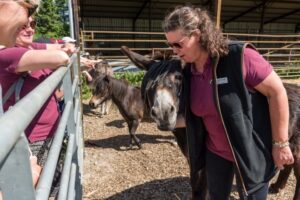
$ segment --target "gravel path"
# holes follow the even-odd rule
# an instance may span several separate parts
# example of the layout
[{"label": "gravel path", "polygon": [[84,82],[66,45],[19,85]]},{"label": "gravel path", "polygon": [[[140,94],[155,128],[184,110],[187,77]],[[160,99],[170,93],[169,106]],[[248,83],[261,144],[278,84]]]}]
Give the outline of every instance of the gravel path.
[{"label": "gravel path", "polygon": [[[189,185],[188,171],[188,165],[175,142],[171,132],[162,132],[157,129],[154,123],[144,122],[138,128],[137,133],[143,144],[142,150],[130,150],[124,151],[122,147],[126,146],[129,141],[129,137],[126,124],[115,107],[112,109],[110,114],[100,118],[98,116],[98,110],[90,110],[85,102],[84,105],[84,131],[85,147],[84,170],[83,182],[84,184],[84,199],[111,200],[186,200],[190,199],[191,189]],[[285,189],[276,195],[270,194],[268,200],[291,200],[294,192],[295,182],[295,178],[291,174],[288,184]],[[238,199],[236,192],[232,192],[232,199]]]}]

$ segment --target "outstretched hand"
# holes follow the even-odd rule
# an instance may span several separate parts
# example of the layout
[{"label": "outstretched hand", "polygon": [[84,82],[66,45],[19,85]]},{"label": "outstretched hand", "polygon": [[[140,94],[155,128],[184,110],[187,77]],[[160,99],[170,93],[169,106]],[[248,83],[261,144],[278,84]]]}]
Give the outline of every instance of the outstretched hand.
[{"label": "outstretched hand", "polygon": [[283,147],[275,147],[273,146],[272,150],[272,154],[275,165],[277,166],[279,170],[283,170],[284,169],[284,165],[290,165],[294,163],[294,159],[291,150],[289,146]]},{"label": "outstretched hand", "polygon": [[69,55],[70,55],[76,52],[76,48],[74,44],[68,43],[65,44],[61,46],[61,50],[68,54]]}]

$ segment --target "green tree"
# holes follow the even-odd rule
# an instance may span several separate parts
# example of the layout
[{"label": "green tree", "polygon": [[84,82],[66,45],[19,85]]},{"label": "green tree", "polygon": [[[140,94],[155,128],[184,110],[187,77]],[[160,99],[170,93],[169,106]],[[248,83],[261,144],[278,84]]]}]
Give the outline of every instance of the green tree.
[{"label": "green tree", "polygon": [[63,23],[64,35],[65,36],[70,35],[70,30],[69,19],[68,4],[68,0],[56,0],[56,4],[58,9],[58,12],[61,17]]},{"label": "green tree", "polygon": [[55,1],[53,0],[42,0],[41,3],[39,10],[35,18],[38,24],[36,31],[37,35],[42,36],[44,36],[50,38],[59,38],[63,36],[65,36],[63,21],[58,11],[59,9]]}]

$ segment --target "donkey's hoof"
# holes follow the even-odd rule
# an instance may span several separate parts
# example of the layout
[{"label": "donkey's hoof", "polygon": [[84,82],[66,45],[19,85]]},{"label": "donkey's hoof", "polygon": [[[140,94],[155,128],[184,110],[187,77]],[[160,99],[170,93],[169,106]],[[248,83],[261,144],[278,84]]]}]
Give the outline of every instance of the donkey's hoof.
[{"label": "donkey's hoof", "polygon": [[269,193],[274,194],[279,193],[280,192],[280,188],[275,185],[276,184],[271,184],[269,188]]},{"label": "donkey's hoof", "polygon": [[138,143],[137,144],[138,149],[142,149],[142,145],[140,142]]},{"label": "donkey's hoof", "polygon": [[131,144],[128,146],[122,146],[121,145],[120,150],[126,151],[129,150],[139,150],[140,148],[140,147],[136,145]]},{"label": "donkey's hoof", "polygon": [[128,145],[130,146],[122,146],[121,145],[120,150],[126,151],[127,150],[131,150],[132,149],[132,145]]}]

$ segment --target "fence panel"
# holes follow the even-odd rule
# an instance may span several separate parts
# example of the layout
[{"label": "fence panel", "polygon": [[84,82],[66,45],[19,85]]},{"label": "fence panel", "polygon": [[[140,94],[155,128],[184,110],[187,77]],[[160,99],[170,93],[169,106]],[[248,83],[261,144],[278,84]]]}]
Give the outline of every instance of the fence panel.
[{"label": "fence panel", "polygon": [[[83,50],[88,52],[92,55],[100,55],[99,58],[110,60],[128,59],[120,51],[120,47],[123,45],[128,46],[132,50],[142,54],[150,54],[157,50],[166,52],[167,51],[172,51],[166,44],[164,33],[160,32],[142,32],[108,31],[91,31],[85,30],[81,32],[81,45]],[[237,40],[254,44],[259,52],[263,55],[265,59],[269,61],[275,68],[288,66],[291,67],[296,67],[300,68],[300,35],[278,35],[256,34],[228,33],[224,33],[224,37],[233,40]]]},{"label": "fence panel", "polygon": [[[64,136],[68,135],[68,149],[65,158],[61,181],[63,182],[59,191],[59,199],[66,199],[68,191],[74,191],[70,197],[73,199],[82,199],[82,186],[81,179],[83,159],[82,123],[81,108],[80,104],[79,71],[78,67],[79,59],[79,53],[71,56],[71,64],[66,67],[61,67],[54,72],[44,81],[18,102],[2,116],[0,118],[0,128],[1,132],[0,137],[0,190],[4,199],[48,199],[53,178]],[[29,159],[29,148],[27,140],[23,133],[27,126],[38,112],[49,97],[57,87],[62,80],[63,82],[65,106],[63,113],[50,148],[46,163],[41,174],[36,190],[33,189],[31,170]],[[69,181],[74,179],[74,183]]]}]

